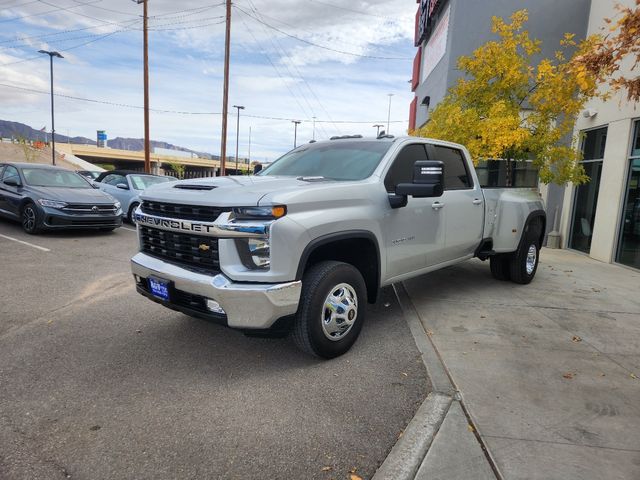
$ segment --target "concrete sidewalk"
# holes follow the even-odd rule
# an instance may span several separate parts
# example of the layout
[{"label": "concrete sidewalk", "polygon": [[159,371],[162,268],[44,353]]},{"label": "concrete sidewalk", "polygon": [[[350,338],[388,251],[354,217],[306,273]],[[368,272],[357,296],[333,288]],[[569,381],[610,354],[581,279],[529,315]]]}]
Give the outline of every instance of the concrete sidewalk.
[{"label": "concrete sidewalk", "polygon": [[[620,267],[601,263],[572,252],[544,249],[535,281],[526,286],[491,279],[488,263],[473,261],[414,279],[404,283],[423,328],[435,348],[433,355],[440,358],[462,401],[458,407],[455,401],[433,437],[417,477],[423,471],[423,478],[488,478],[487,459],[495,461],[495,476],[507,479],[640,479],[640,294],[640,273]],[[468,423],[460,407],[464,407],[469,416],[469,434],[463,435],[459,429]],[[455,437],[456,442],[437,443],[440,434]],[[469,458],[475,459],[462,471],[459,464]],[[478,456],[483,443],[489,451],[484,458]],[[468,442],[474,426],[477,431],[476,442]],[[436,468],[436,474],[426,475],[426,468]],[[437,359],[426,360],[429,368]]]}]

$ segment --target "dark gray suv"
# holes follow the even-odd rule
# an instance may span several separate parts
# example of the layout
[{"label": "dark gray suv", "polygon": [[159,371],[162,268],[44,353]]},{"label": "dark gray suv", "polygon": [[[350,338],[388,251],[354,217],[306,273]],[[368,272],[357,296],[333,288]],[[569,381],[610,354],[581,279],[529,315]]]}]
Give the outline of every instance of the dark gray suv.
[{"label": "dark gray suv", "polygon": [[96,229],[110,231],[122,225],[121,204],[109,195],[93,187],[86,179],[74,172],[62,168],[30,163],[0,163],[0,216],[20,221],[25,232],[34,234],[46,229]]}]

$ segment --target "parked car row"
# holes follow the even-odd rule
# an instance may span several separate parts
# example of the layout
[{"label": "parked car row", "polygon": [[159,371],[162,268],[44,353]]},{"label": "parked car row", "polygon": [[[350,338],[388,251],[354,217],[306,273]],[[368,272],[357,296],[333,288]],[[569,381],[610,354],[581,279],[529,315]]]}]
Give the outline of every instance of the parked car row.
[{"label": "parked car row", "polygon": [[30,234],[35,234],[44,230],[73,229],[90,229],[110,231],[122,225],[123,218],[131,220],[132,214],[139,203],[139,194],[146,188],[157,183],[178,180],[173,177],[149,175],[128,171],[110,171],[99,174],[94,180],[63,168],[39,164],[10,162],[12,163],[0,163],[0,217],[19,221],[24,231]]}]

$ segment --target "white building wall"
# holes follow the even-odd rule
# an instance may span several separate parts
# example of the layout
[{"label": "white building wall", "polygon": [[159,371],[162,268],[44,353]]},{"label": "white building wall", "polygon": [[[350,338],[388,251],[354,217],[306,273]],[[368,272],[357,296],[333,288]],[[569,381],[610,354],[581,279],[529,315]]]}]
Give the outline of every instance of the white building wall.
[{"label": "white building wall", "polygon": [[[595,116],[587,118],[581,115],[577,120],[575,129],[576,133],[589,129],[608,126],[603,162],[603,167],[590,251],[590,257],[606,262],[612,262],[615,256],[625,193],[634,120],[640,117],[640,105],[626,101],[626,92],[622,91],[614,95],[606,102],[599,99],[593,100],[585,107],[597,112]],[[591,6],[588,35],[601,33],[603,27],[609,29],[603,19],[615,17],[617,13],[615,7],[616,3],[631,7],[635,7],[635,0],[593,0]],[[569,242],[575,187],[570,185],[565,191],[564,206],[561,225],[562,245],[566,248]],[[624,63],[620,73],[627,76],[631,70],[629,61]]]}]

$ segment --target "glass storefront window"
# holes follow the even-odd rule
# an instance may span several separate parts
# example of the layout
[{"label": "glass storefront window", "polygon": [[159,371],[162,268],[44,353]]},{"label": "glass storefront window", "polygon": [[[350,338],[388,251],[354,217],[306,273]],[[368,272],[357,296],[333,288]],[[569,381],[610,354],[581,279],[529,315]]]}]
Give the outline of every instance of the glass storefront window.
[{"label": "glass storefront window", "polygon": [[632,158],[635,157],[640,157],[640,121],[637,121],[635,127],[634,138],[632,144],[631,158],[628,176],[626,193],[622,221],[620,239],[617,256],[617,261],[622,264],[637,268],[640,268],[640,158]]},{"label": "glass storefront window", "polygon": [[640,157],[640,121],[636,121],[635,126],[634,138],[633,139],[631,156],[634,157]]},{"label": "glass storefront window", "polygon": [[588,183],[577,186],[575,196],[573,210],[573,216],[570,234],[569,247],[589,254],[592,238],[599,190],[600,180],[602,173],[604,152],[606,143],[607,127],[585,131],[582,145],[584,159],[582,163],[586,174],[590,179]]}]

